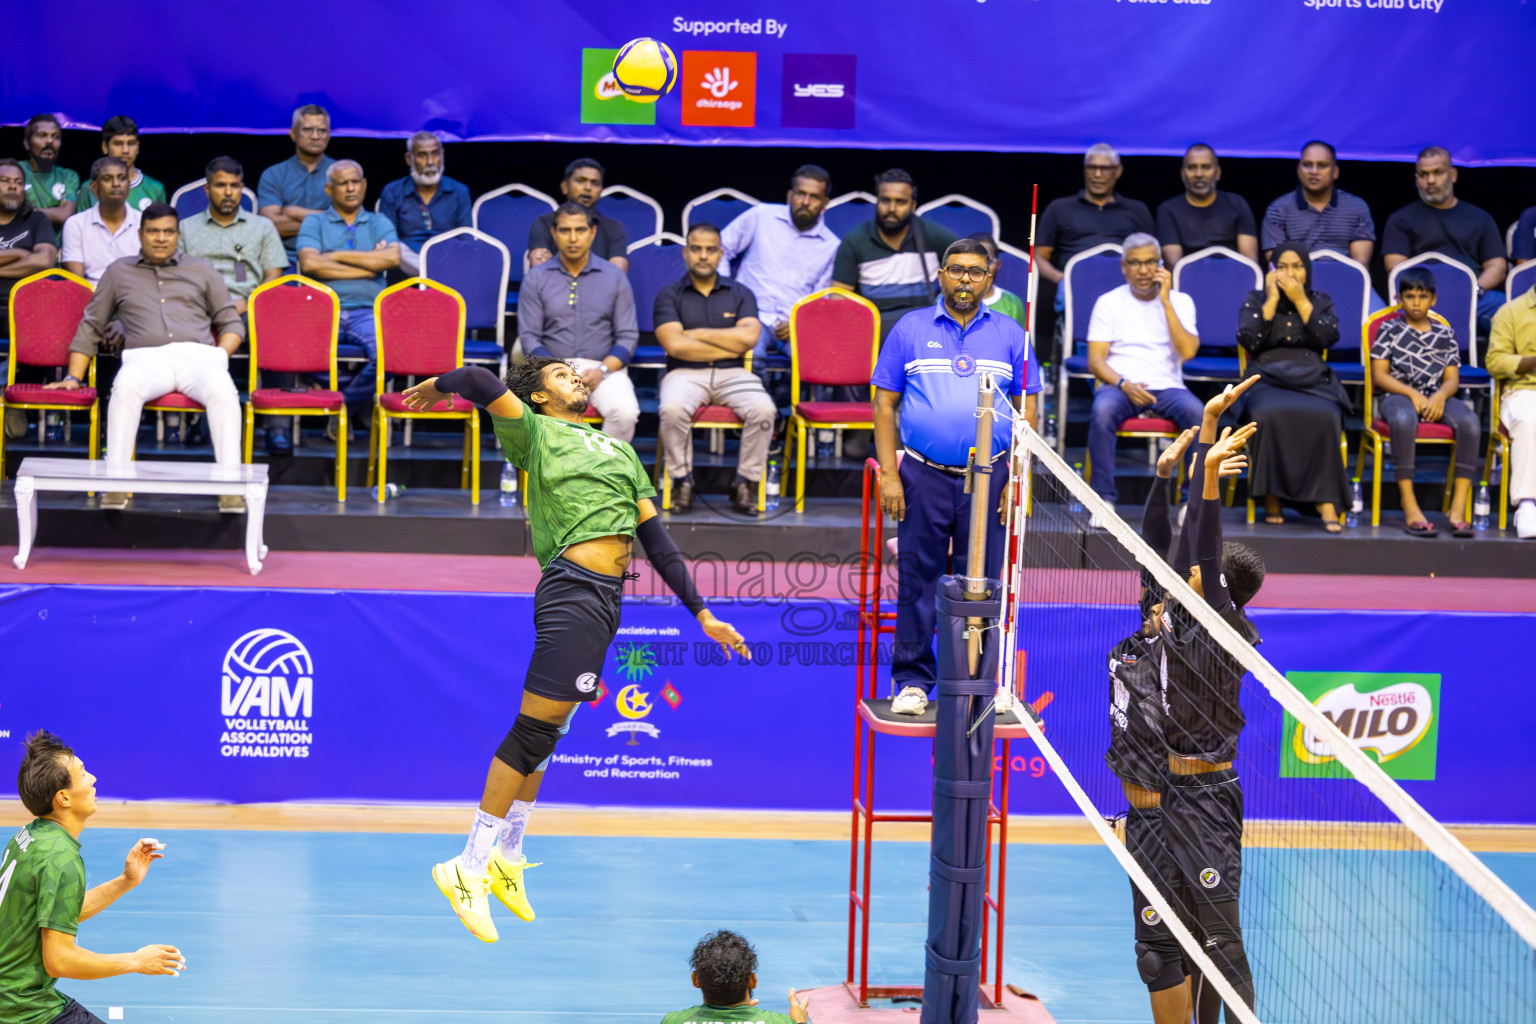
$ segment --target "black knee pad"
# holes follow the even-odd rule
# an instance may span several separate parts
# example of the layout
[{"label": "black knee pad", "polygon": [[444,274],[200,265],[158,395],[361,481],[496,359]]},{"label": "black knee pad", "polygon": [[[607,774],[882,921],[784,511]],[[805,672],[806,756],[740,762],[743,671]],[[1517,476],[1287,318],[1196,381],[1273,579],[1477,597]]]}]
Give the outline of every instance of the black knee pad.
[{"label": "black knee pad", "polygon": [[1135,947],[1138,970],[1143,981],[1151,992],[1159,992],[1182,984],[1186,975],[1180,950],[1176,942],[1169,940],[1152,942],[1136,942]]},{"label": "black knee pad", "polygon": [[1199,903],[1196,913],[1198,926],[1205,936],[1207,952],[1213,963],[1248,1005],[1252,1007],[1254,995],[1251,972],[1246,956],[1239,921],[1237,899],[1215,903]]},{"label": "black knee pad", "polygon": [[560,725],[542,721],[525,714],[519,714],[513,726],[496,751],[496,757],[523,776],[532,774],[554,750],[562,734]]}]

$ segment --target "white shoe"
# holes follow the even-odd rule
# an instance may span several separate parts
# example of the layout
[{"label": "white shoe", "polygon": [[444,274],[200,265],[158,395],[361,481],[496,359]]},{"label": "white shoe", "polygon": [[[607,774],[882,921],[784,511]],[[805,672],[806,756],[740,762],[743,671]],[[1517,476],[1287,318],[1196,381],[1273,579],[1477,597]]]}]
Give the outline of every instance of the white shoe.
[{"label": "white shoe", "polygon": [[1011,687],[1001,684],[996,691],[994,709],[996,714],[1005,714],[1014,710],[1017,700]]},{"label": "white shoe", "polygon": [[928,699],[925,692],[921,687],[909,686],[902,689],[892,703],[892,713],[917,716],[924,713],[928,704]]},{"label": "white shoe", "polygon": [[100,500],[99,508],[105,510],[125,510],[128,502],[128,495],[123,492],[104,492]]},{"label": "white shoe", "polygon": [[1522,501],[1515,511],[1514,522],[1517,537],[1524,539],[1536,538],[1536,502],[1528,502]]}]

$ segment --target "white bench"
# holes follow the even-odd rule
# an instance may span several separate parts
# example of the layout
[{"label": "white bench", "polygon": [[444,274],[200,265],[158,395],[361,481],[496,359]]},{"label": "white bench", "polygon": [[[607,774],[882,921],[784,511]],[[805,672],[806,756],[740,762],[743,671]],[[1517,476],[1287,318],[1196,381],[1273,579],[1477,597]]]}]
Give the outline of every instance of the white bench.
[{"label": "white bench", "polygon": [[17,569],[24,569],[34,544],[37,525],[37,491],[162,493],[212,495],[236,495],[244,498],[247,506],[246,555],[252,576],[260,572],[268,549],[263,540],[263,521],[268,482],[268,465],[226,465],[204,462],[142,461],[111,463],[105,460],[92,460],[28,457],[21,462],[16,474],[15,490],[19,539],[18,552],[13,561]]}]

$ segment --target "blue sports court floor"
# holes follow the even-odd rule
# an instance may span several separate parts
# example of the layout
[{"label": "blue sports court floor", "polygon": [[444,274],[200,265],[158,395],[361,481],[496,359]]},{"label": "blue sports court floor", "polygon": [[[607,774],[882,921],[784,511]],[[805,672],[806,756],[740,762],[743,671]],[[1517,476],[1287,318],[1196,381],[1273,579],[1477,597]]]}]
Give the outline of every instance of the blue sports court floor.
[{"label": "blue sports court floor", "polygon": [[[160,830],[168,849],[144,885],[81,927],[79,942],[98,951],[120,951],[160,942],[178,945],[189,966],[180,978],[136,976],[60,985],[105,1020],[110,1006],[123,1006],[125,1022],[280,1024],[284,1022],[568,1022],[572,1024],[655,1024],[664,1012],[694,1004],[686,957],[699,936],[729,926],[757,944],[762,1007],[784,1011],[787,990],[839,983],[845,970],[848,850],[846,843],[821,841],[533,836],[527,853],[546,864],[528,876],[538,921],[522,924],[495,905],[501,942],[477,943],[460,925],[428,877],[431,864],[458,851],[458,839],[444,835]],[[1060,1024],[1148,1022],[1147,996],[1131,961],[1126,878],[1102,847],[1017,844],[1010,850],[1005,979],[1038,994]],[[920,842],[877,843],[873,984],[921,981],[928,847]],[[82,849],[92,885],[114,874],[139,831],[87,829]],[[1526,901],[1536,900],[1536,854],[1481,855]]]}]

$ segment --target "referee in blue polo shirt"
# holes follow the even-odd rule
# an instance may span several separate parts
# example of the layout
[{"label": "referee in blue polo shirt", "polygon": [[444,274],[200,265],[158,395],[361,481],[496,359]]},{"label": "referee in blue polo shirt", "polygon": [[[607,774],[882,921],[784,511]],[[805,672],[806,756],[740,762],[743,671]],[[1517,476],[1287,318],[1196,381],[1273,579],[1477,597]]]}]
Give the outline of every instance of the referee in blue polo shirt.
[{"label": "referee in blue polo shirt", "polygon": [[[893,656],[893,680],[900,688],[892,709],[898,713],[922,714],[937,673],[933,645],[936,582],[947,570],[951,548],[963,557],[968,548],[971,496],[964,492],[965,467],[975,442],[979,371],[992,372],[999,389],[1006,388],[1012,404],[1000,406],[1006,415],[1021,407],[1031,423],[1041,380],[1026,331],[1012,318],[988,309],[981,299],[992,287],[988,250],[978,241],[960,238],[945,249],[939,276],[942,294],[937,304],[906,313],[889,333],[874,370],[876,447],[882,471],[881,508],[898,520],[898,607]],[[1006,453],[1012,436],[1011,414],[993,430],[993,457],[1000,471],[990,474],[989,506],[1000,510],[988,523],[986,573],[996,579],[1002,563]]]}]

